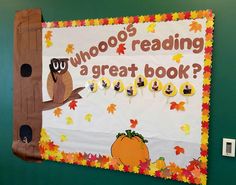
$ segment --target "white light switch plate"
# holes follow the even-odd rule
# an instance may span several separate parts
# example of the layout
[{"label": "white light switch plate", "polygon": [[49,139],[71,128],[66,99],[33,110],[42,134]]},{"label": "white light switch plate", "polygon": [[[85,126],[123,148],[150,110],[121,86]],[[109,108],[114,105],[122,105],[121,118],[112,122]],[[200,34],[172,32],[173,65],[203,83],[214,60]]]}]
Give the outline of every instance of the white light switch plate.
[{"label": "white light switch plate", "polygon": [[223,142],[222,153],[223,156],[234,157],[235,157],[235,139],[223,138]]}]

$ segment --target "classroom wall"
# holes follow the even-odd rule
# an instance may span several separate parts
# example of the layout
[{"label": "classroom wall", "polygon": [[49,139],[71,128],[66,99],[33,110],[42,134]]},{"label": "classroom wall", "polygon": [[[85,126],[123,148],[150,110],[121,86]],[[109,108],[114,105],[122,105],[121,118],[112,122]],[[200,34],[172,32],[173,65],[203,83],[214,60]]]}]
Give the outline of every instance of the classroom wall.
[{"label": "classroom wall", "polygon": [[31,0],[0,0],[0,86],[0,185],[62,185],[66,184],[71,185],[75,184],[85,185],[108,184],[116,185],[120,184],[125,185],[131,184],[140,185],[146,184],[151,185],[178,185],[183,183],[146,176],[106,170],[78,166],[46,161],[42,163],[32,163],[23,161],[12,154],[11,147],[12,142],[13,114],[12,102],[13,92],[13,23],[15,11],[30,8],[41,8],[43,15],[45,21],[97,18],[149,14],[206,9],[211,8],[216,15],[215,20],[213,63],[213,70],[211,96],[210,128],[208,178],[208,185],[231,185],[235,184],[234,179],[236,172],[236,158],[221,157],[222,137],[236,138],[236,98],[235,94],[236,90],[235,79],[236,71],[235,48],[236,36],[235,38],[236,22],[234,19],[236,16],[236,0],[128,0],[68,0],[64,1],[46,0],[35,1]]}]

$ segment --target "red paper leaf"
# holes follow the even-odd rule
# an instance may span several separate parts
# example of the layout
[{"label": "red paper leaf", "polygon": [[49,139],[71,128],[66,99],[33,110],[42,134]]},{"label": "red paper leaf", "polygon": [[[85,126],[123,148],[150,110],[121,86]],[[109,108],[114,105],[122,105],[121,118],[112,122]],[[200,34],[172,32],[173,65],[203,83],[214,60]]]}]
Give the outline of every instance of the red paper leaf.
[{"label": "red paper leaf", "polygon": [[191,172],[185,169],[183,169],[182,174],[187,177],[188,177],[192,175]]},{"label": "red paper leaf", "polygon": [[138,120],[136,119],[130,119],[130,123],[131,123],[130,127],[133,128],[135,128],[138,123]]},{"label": "red paper leaf", "polygon": [[171,107],[170,105],[170,110],[174,110],[176,108],[177,104],[176,102],[172,102],[170,103]]},{"label": "red paper leaf", "polygon": [[76,100],[72,100],[69,104],[69,108],[75,110],[75,109],[77,106],[77,101]]},{"label": "red paper leaf", "polygon": [[144,162],[143,163],[141,160],[139,165],[141,170],[144,170],[149,169],[150,161],[150,160],[151,159],[147,160]]},{"label": "red paper leaf", "polygon": [[97,155],[96,154],[94,155],[95,154],[90,154],[88,160],[93,161],[97,160]]},{"label": "red paper leaf", "polygon": [[184,148],[183,148],[179,146],[176,146],[174,147],[176,155],[178,155],[182,153],[183,155],[184,153]]},{"label": "red paper leaf", "polygon": [[116,51],[119,55],[121,54],[125,54],[124,50],[125,51],[126,50],[125,45],[125,44],[119,44],[119,45]]},{"label": "red paper leaf", "polygon": [[169,21],[171,21],[173,17],[172,14],[167,14],[166,16],[168,17],[166,19]]}]

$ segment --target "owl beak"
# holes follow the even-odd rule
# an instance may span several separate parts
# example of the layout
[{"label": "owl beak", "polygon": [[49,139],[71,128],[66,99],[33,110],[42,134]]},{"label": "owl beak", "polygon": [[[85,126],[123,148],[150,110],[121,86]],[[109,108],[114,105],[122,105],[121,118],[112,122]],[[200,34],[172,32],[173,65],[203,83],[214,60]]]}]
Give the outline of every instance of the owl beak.
[{"label": "owl beak", "polygon": [[59,70],[58,72],[60,75],[61,71],[61,70]]}]

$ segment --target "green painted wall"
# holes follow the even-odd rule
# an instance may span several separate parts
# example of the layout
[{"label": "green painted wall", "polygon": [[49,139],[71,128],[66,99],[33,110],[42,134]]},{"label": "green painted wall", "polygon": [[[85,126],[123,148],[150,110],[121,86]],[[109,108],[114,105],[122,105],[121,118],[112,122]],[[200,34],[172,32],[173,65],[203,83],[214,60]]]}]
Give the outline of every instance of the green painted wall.
[{"label": "green painted wall", "polygon": [[205,9],[212,8],[216,16],[215,22],[212,89],[211,98],[210,145],[209,152],[209,168],[208,185],[232,185],[236,184],[233,180],[236,174],[236,158],[221,157],[221,146],[223,137],[236,138],[236,109],[234,104],[236,103],[236,85],[235,81],[236,69],[235,48],[234,44],[236,41],[236,21],[233,19],[236,18],[236,0],[129,0],[67,0],[62,2],[53,0],[0,0],[0,86],[0,185],[62,185],[66,184],[71,185],[94,185],[98,184],[115,185],[126,185],[130,184],[141,185],[145,184],[150,185],[177,185],[182,183],[145,176],[132,174],[124,174],[120,172],[106,171],[104,170],[52,162],[44,162],[40,164],[25,162],[14,156],[11,151],[13,115],[12,112],[13,72],[13,22],[15,11],[28,8],[41,7],[45,21],[64,20],[91,18],[97,18],[160,13]]}]

